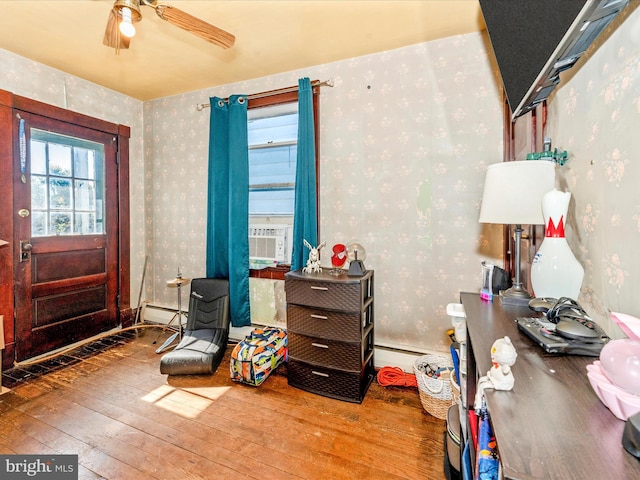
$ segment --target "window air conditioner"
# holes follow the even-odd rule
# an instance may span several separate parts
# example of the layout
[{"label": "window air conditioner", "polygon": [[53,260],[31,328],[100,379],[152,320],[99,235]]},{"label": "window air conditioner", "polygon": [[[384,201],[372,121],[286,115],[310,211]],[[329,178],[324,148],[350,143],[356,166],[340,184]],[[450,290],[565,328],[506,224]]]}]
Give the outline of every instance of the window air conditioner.
[{"label": "window air conditioner", "polygon": [[267,260],[282,263],[290,263],[292,247],[292,226],[284,224],[251,224],[249,227],[249,254],[251,259],[256,260]]}]

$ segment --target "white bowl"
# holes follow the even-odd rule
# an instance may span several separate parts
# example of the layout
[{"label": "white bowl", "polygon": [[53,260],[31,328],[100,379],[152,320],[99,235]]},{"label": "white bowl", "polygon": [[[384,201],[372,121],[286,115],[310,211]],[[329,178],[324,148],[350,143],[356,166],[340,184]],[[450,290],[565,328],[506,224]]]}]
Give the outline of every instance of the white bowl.
[{"label": "white bowl", "polygon": [[631,416],[640,412],[640,396],[629,393],[613,384],[607,377],[602,369],[600,361],[596,361],[587,366],[587,374],[592,387],[597,395],[604,405],[608,407],[613,414],[619,419],[625,421]]}]

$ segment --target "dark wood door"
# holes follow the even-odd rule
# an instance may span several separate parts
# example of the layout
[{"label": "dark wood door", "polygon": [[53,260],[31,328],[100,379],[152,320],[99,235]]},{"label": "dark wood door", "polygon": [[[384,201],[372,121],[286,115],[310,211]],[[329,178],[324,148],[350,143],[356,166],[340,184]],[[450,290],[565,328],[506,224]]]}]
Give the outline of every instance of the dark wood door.
[{"label": "dark wood door", "polygon": [[15,117],[15,132],[19,132],[14,145],[14,160],[19,168],[14,170],[14,223],[16,343],[16,360],[20,361],[75,342],[118,325],[118,189],[117,138],[112,134],[25,112],[18,112]]}]

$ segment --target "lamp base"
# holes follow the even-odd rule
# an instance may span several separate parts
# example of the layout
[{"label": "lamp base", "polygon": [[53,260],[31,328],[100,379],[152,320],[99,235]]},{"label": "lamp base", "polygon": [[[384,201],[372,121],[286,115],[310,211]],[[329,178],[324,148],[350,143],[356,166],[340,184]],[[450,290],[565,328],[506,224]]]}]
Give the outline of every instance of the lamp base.
[{"label": "lamp base", "polygon": [[533,297],[525,290],[520,287],[514,286],[506,290],[500,290],[500,298],[503,305],[507,305],[528,306],[529,302]]},{"label": "lamp base", "polygon": [[362,260],[354,260],[350,262],[348,271],[347,275],[350,276],[363,276],[366,272],[366,270],[364,264]]}]

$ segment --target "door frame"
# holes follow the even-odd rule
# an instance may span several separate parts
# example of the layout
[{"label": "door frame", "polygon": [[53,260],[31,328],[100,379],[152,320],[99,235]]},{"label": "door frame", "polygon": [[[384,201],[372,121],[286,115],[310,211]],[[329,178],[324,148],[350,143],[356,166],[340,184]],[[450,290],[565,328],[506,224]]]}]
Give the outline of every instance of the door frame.
[{"label": "door frame", "polygon": [[130,127],[105,121],[20,96],[0,89],[0,206],[0,239],[7,241],[8,245],[0,246],[0,314],[3,318],[3,327],[5,346],[2,352],[2,365],[5,370],[13,366],[15,358],[15,343],[14,274],[17,258],[17,248],[14,244],[14,222],[13,181],[18,167],[14,160],[14,150],[17,146],[13,117],[18,109],[64,122],[80,125],[114,135],[118,143],[117,163],[118,203],[116,207],[118,212],[118,294],[117,319],[122,326],[129,326],[132,322],[132,314],[130,302],[130,206],[129,173],[129,149]]}]

